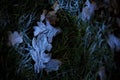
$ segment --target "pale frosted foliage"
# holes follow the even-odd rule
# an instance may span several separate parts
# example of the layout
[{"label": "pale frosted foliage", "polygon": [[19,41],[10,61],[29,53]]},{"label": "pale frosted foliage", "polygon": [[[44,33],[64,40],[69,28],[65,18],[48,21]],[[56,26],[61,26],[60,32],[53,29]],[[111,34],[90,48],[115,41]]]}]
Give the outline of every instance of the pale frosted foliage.
[{"label": "pale frosted foliage", "polygon": [[54,71],[58,70],[59,65],[58,67],[58,64],[61,63],[57,60],[52,60],[50,55],[48,52],[46,55],[45,51],[48,50],[46,51],[50,52],[52,48],[52,43],[51,45],[54,36],[61,31],[59,30],[61,29],[54,28],[50,23],[48,20],[44,20],[46,21],[46,24],[45,24],[42,22],[45,18],[45,14],[43,10],[43,15],[42,13],[41,18],[39,22],[37,22],[37,25],[39,26],[34,26],[34,36],[32,41],[32,45],[33,49],[30,50],[30,53],[32,58],[35,62],[34,67],[35,72],[39,73],[39,71],[45,68],[46,68],[48,73],[50,71]]},{"label": "pale frosted foliage", "polygon": [[46,68],[45,69],[47,72],[56,71],[58,70],[60,65],[61,65],[61,62],[59,60],[55,59],[51,59],[46,65]]},{"label": "pale frosted foliage", "polygon": [[46,31],[46,27],[44,23],[40,22],[37,22],[37,25],[39,26],[34,26],[34,36],[37,36],[38,34],[43,32]]},{"label": "pale frosted foliage", "polygon": [[53,38],[56,34],[61,32],[61,30],[53,27],[54,26],[50,25],[49,21],[46,20],[46,26],[48,31],[46,35],[47,35],[48,39],[48,42],[51,43]]},{"label": "pale frosted foliage", "polygon": [[43,51],[48,50],[46,51],[50,51],[52,47],[52,45],[48,42],[46,34],[40,34],[42,35],[38,35],[37,39],[37,43],[39,50]]},{"label": "pale frosted foliage", "polygon": [[[45,68],[45,63],[47,63],[50,60],[51,57],[49,56],[50,55],[45,53],[45,51],[48,47],[50,51],[52,47],[50,44],[46,43],[46,41],[45,38],[43,37],[43,39],[42,38],[41,39],[39,38],[37,40],[34,37],[32,41],[32,46],[33,46],[33,49],[32,50],[30,50],[30,54],[31,54],[32,59],[35,61],[34,68],[35,69],[35,72],[39,73],[39,70],[41,70],[42,69]],[[39,39],[39,40],[38,40]],[[42,40],[41,40],[42,39]]]},{"label": "pale frosted foliage", "polygon": [[45,19],[45,15],[47,11],[45,10],[43,10],[43,12],[41,16],[40,21],[43,21]]},{"label": "pale frosted foliage", "polygon": [[13,34],[10,30],[9,33],[9,39],[8,37],[9,41],[10,42],[8,42],[10,46],[15,46],[17,43],[18,45],[23,42],[23,38],[22,38],[21,34],[16,31],[13,32]]},{"label": "pale frosted foliage", "polygon": [[120,39],[118,38],[113,34],[109,34],[108,36],[108,40],[107,41],[111,49],[114,50],[115,48],[116,51],[120,50]]},{"label": "pale frosted foliage", "polygon": [[82,13],[82,20],[85,21],[90,20],[93,15],[96,8],[96,4],[94,3],[90,3],[89,0],[88,0],[85,2],[86,6],[84,8],[83,6]]},{"label": "pale frosted foliage", "polygon": [[58,1],[56,1],[52,7],[56,13],[58,11],[60,7],[59,6]]}]

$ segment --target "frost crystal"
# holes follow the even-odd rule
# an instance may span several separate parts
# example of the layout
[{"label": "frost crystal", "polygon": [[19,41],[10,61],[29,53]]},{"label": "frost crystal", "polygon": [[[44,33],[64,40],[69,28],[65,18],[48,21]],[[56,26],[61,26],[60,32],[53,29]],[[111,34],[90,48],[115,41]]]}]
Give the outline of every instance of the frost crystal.
[{"label": "frost crystal", "polygon": [[8,41],[9,45],[15,46],[17,43],[18,45],[23,42],[23,40],[21,34],[16,31],[13,32],[13,34],[10,30],[9,33],[9,43]]},{"label": "frost crystal", "polygon": [[86,7],[83,8],[82,13],[82,20],[85,21],[90,20],[93,15],[96,8],[96,4],[94,3],[90,3],[89,0],[88,0],[85,2],[86,6]]},{"label": "frost crystal", "polygon": [[50,54],[45,52],[46,51],[50,52],[52,48],[52,45],[51,45],[53,37],[59,32],[60,32],[60,29],[57,29],[52,26],[48,20],[46,20],[46,24],[45,25],[42,21],[45,19],[45,15],[43,13],[41,16],[40,22],[37,22],[37,25],[39,26],[34,26],[34,37],[32,41],[32,45],[33,49],[30,50],[30,53],[32,58],[35,62],[34,67],[35,72],[39,73],[40,70],[45,69],[46,69],[47,72],[54,71],[58,70],[60,62],[61,61],[51,59],[51,58]]},{"label": "frost crystal", "polygon": [[45,69],[47,72],[56,71],[58,70],[60,65],[61,65],[61,62],[59,60],[55,59],[51,59],[46,65],[46,68]]},{"label": "frost crystal", "polygon": [[115,36],[116,35],[110,34],[108,36],[108,40],[107,41],[110,47],[110,48],[114,50],[115,48],[116,51],[120,50],[120,39]]}]

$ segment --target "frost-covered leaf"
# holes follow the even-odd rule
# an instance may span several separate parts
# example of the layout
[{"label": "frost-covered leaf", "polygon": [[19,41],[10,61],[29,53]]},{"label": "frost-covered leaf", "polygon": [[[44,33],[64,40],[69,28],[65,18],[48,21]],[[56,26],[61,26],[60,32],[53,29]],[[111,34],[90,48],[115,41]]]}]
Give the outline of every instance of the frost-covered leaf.
[{"label": "frost-covered leaf", "polygon": [[50,62],[48,61],[52,58],[51,57],[50,55],[43,52],[41,52],[41,61],[42,59],[43,63],[45,63]]},{"label": "frost-covered leaf", "polygon": [[40,21],[43,21],[45,19],[45,15],[47,11],[45,10],[43,10],[43,12],[41,16]]},{"label": "frost-covered leaf", "polygon": [[51,25],[50,25],[49,21],[46,21],[46,26],[48,30],[47,36],[48,38],[48,42],[51,43],[53,38],[56,34],[60,32],[60,29],[57,29],[55,28]]},{"label": "frost-covered leaf", "polygon": [[30,50],[30,54],[32,58],[36,63],[37,60],[37,52],[34,50]]},{"label": "frost-covered leaf", "polygon": [[36,38],[33,38],[32,43],[32,45],[35,51],[36,50],[38,53],[39,51],[39,47],[38,49]]},{"label": "frost-covered leaf", "polygon": [[96,3],[95,2],[91,3],[90,2],[89,0],[88,0],[85,2],[86,6],[87,7],[83,7],[82,12],[82,19],[83,21],[87,21],[90,20],[93,15],[96,8]]},{"label": "frost-covered leaf", "polygon": [[37,22],[38,26],[34,26],[34,36],[36,36],[40,33],[45,32],[46,28],[45,24],[41,22]]},{"label": "frost-covered leaf", "polygon": [[108,36],[108,40],[107,41],[111,49],[114,50],[115,48],[116,51],[120,50],[120,39],[118,38],[113,34],[109,34]]},{"label": "frost-covered leaf", "polygon": [[46,34],[40,34],[42,35],[38,35],[37,40],[37,44],[39,49],[42,51],[48,50],[49,52],[52,48],[52,45],[48,42]]},{"label": "frost-covered leaf", "polygon": [[17,43],[18,45],[23,42],[23,38],[20,33],[19,33],[16,31],[12,32],[14,33],[10,32],[9,33],[9,44],[13,46],[15,46]]},{"label": "frost-covered leaf", "polygon": [[46,35],[43,33],[44,34],[39,34],[37,37],[37,39],[34,37],[32,41],[32,43],[33,49],[30,50],[30,54],[32,58],[35,62],[34,66],[35,72],[39,73],[39,70],[43,69],[44,67],[45,69],[45,63],[50,62],[48,61],[52,58],[51,57],[50,55],[45,53],[45,49],[46,50],[50,51],[52,47],[53,46],[49,43],[48,43]]},{"label": "frost-covered leaf", "polygon": [[51,59],[46,65],[45,69],[47,72],[56,71],[58,70],[60,65],[61,65],[61,62],[59,60],[55,59]]},{"label": "frost-covered leaf", "polygon": [[55,1],[54,5],[52,7],[56,13],[59,9],[59,6],[58,1]]}]

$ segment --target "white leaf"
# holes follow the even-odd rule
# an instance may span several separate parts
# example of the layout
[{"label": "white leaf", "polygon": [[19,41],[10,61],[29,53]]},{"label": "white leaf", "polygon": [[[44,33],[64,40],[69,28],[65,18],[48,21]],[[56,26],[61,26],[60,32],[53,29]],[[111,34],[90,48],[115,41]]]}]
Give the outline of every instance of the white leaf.
[{"label": "white leaf", "polygon": [[88,0],[84,3],[88,6],[83,7],[82,12],[82,20],[85,21],[89,21],[93,15],[96,8],[96,3],[94,2],[90,3],[90,1]]},{"label": "white leaf", "polygon": [[85,4],[89,7],[91,6],[91,4],[89,0],[86,0]]},{"label": "white leaf", "polygon": [[115,36],[116,35],[110,34],[108,36],[108,40],[107,41],[111,49],[114,50],[115,48],[116,51],[120,50],[120,39]]},{"label": "white leaf", "polygon": [[48,42],[46,34],[40,34],[42,35],[38,35],[37,39],[37,43],[39,44],[37,44],[40,50],[43,51],[48,50],[49,52],[52,48],[52,45],[49,43]]},{"label": "white leaf", "polygon": [[51,25],[50,25],[49,21],[46,20],[46,26],[48,30],[47,36],[48,38],[48,42],[51,43],[53,38],[56,34],[60,32],[60,30],[55,28]]},{"label": "white leaf", "polygon": [[30,54],[32,58],[36,63],[37,60],[37,55],[36,51],[32,50],[30,50]]},{"label": "white leaf", "polygon": [[37,22],[38,26],[34,26],[34,36],[36,36],[40,33],[41,33],[45,32],[46,28],[45,24],[41,22]]},{"label": "white leaf", "polygon": [[56,13],[58,11],[60,7],[59,6],[58,1],[56,1],[52,7]]},{"label": "white leaf", "polygon": [[43,10],[43,12],[41,16],[40,21],[43,21],[45,18],[46,10]]},{"label": "white leaf", "polygon": [[41,52],[41,59],[43,63],[47,63],[51,58],[50,55],[43,52]]},{"label": "white leaf", "polygon": [[46,65],[45,69],[47,72],[56,71],[58,70],[60,65],[61,65],[61,62],[59,60],[55,59],[51,59]]},{"label": "white leaf", "polygon": [[10,33],[9,36],[9,42],[13,47],[15,44],[19,44],[23,42],[23,39],[21,35],[16,31],[12,32],[14,33],[10,32],[8,33]]},{"label": "white leaf", "polygon": [[39,52],[39,47],[38,49],[36,38],[33,38],[32,43],[33,48],[38,52]]}]

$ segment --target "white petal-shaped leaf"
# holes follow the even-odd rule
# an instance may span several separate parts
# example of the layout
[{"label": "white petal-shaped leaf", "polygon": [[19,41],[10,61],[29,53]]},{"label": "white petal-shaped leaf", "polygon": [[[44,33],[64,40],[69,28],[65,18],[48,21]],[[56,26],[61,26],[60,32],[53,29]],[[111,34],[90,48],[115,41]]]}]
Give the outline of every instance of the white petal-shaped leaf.
[{"label": "white petal-shaped leaf", "polygon": [[43,10],[43,12],[40,18],[40,21],[43,21],[45,18],[46,10]]},{"label": "white petal-shaped leaf", "polygon": [[35,26],[34,29],[34,36],[37,36],[40,32],[41,29],[37,26]]},{"label": "white petal-shaped leaf", "polygon": [[32,58],[36,63],[37,60],[37,56],[38,58],[36,51],[32,50],[30,50],[30,54]]},{"label": "white petal-shaped leaf", "polygon": [[51,43],[50,45],[49,43],[46,47],[46,48],[47,51],[51,51],[52,47]]},{"label": "white petal-shaped leaf", "polygon": [[46,65],[45,69],[47,72],[56,71],[58,70],[60,65],[61,65],[61,62],[59,60],[55,59],[51,59]]},{"label": "white petal-shaped leaf", "polygon": [[116,35],[111,34],[109,35],[108,36],[108,40],[107,41],[111,49],[114,49],[112,50],[116,49],[116,51],[120,50],[120,39],[115,36]]},{"label": "white petal-shaped leaf", "polygon": [[82,13],[82,20],[85,21],[89,21],[93,15],[96,8],[97,7],[95,2],[90,3],[90,1],[88,0],[84,3],[88,6],[84,7],[83,6]]},{"label": "white petal-shaped leaf", "polygon": [[46,21],[46,26],[48,30],[47,36],[48,38],[49,43],[51,43],[53,38],[56,34],[60,32],[60,30],[55,28],[51,25],[50,25],[49,21]]},{"label": "white petal-shaped leaf", "polygon": [[58,11],[60,7],[59,6],[58,1],[56,1],[52,7],[56,13]]},{"label": "white petal-shaped leaf", "polygon": [[37,45],[37,42],[36,38],[33,38],[32,43],[33,48],[37,51],[35,52],[39,52],[39,49]]},{"label": "white petal-shaped leaf", "polygon": [[34,36],[36,36],[40,33],[42,33],[46,31],[46,27],[44,23],[40,22],[37,22],[38,26],[34,26]]},{"label": "white petal-shaped leaf", "polygon": [[21,35],[16,31],[15,32],[11,33],[13,32],[8,32],[10,33],[9,36],[9,42],[13,47],[15,44],[19,44],[23,42],[23,39]]},{"label": "white petal-shaped leaf", "polygon": [[42,59],[43,63],[47,63],[51,58],[50,55],[43,52],[41,52],[41,61]]},{"label": "white petal-shaped leaf", "polygon": [[85,4],[89,7],[91,6],[91,4],[89,0],[86,0]]}]

